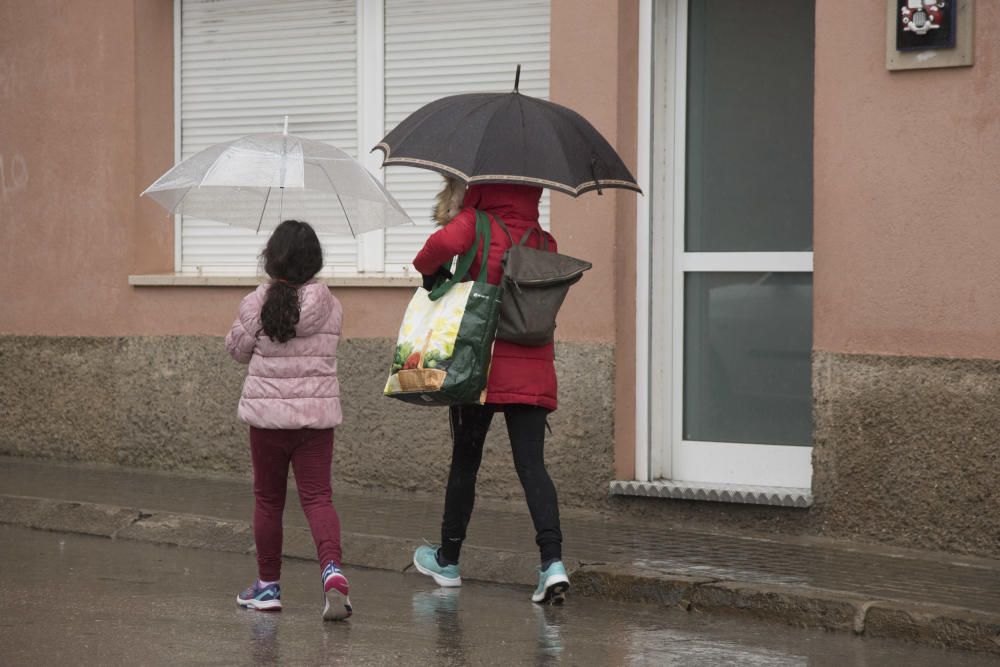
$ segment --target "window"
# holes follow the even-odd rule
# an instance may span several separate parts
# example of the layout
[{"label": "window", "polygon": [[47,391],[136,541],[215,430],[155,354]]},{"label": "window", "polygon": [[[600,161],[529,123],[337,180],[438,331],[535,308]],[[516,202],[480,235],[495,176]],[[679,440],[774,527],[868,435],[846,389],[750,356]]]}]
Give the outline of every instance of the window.
[{"label": "window", "polygon": [[[510,90],[515,66],[522,63],[521,91],[547,98],[549,74],[549,1],[515,0],[503,3],[474,0],[177,0],[178,158],[185,158],[212,144],[250,133],[280,131],[284,115],[290,116],[289,132],[334,144],[376,169],[381,154],[367,154],[384,133],[417,108],[438,97],[465,92]],[[396,166],[384,172],[388,187],[416,224],[354,238],[329,236],[322,239],[327,258],[326,276],[379,272],[397,274],[412,270],[408,263],[431,231],[430,210],[441,179],[434,173]],[[255,274],[264,234],[185,216],[178,224],[176,271],[208,274]]]}]

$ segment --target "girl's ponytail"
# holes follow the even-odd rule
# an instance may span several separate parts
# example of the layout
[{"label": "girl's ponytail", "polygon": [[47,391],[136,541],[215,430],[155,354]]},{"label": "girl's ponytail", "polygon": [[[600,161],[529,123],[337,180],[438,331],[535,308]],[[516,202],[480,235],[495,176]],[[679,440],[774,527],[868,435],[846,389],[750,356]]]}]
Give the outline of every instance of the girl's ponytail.
[{"label": "girl's ponytail", "polygon": [[262,332],[275,342],[284,343],[296,336],[295,329],[300,317],[299,287],[310,280],[321,270],[323,263],[322,250],[319,240],[311,226],[307,223],[294,220],[286,220],[279,225],[272,234],[262,254],[265,272],[272,278],[261,311]]},{"label": "girl's ponytail", "polygon": [[299,320],[300,314],[297,288],[283,280],[274,280],[268,288],[265,300],[261,310],[262,331],[273,341],[284,343],[295,336],[295,326]]}]

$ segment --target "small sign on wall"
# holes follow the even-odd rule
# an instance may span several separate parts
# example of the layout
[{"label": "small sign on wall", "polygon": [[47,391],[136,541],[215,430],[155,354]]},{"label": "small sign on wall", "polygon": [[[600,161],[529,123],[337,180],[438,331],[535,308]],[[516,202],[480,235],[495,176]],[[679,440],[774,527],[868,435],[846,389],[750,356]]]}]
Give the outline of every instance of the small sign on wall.
[{"label": "small sign on wall", "polygon": [[886,67],[892,70],[969,66],[973,64],[973,0],[886,0],[887,20]]}]

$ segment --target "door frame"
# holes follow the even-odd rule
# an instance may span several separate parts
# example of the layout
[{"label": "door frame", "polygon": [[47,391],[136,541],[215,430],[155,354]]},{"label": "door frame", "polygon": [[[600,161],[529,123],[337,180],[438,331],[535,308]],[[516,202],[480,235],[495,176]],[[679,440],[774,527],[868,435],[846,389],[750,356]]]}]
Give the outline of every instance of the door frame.
[{"label": "door frame", "polygon": [[695,271],[724,272],[750,271],[813,272],[813,252],[713,253],[684,253],[687,76],[688,0],[639,0],[637,174],[646,194],[637,204],[636,291],[636,415],[635,480],[643,481],[668,480],[712,484],[805,488],[812,486],[811,446],[720,443],[685,441],[683,432],[684,274]]}]

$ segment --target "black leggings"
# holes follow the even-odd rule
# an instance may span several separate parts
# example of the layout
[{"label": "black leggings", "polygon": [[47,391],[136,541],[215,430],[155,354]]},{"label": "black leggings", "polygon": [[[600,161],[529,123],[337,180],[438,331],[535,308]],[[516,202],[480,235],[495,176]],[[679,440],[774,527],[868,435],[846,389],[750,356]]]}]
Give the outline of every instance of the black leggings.
[{"label": "black leggings", "polygon": [[453,434],[453,452],[447,488],[442,526],[442,541],[441,556],[444,561],[457,563],[474,504],[476,479],[482,458],[484,444],[495,409],[504,411],[516,470],[523,488],[536,533],[536,540],[543,563],[560,558],[562,540],[556,491],[544,465],[544,438],[548,411],[541,407],[526,405],[508,405],[501,407],[466,405],[450,407],[450,415]]}]

